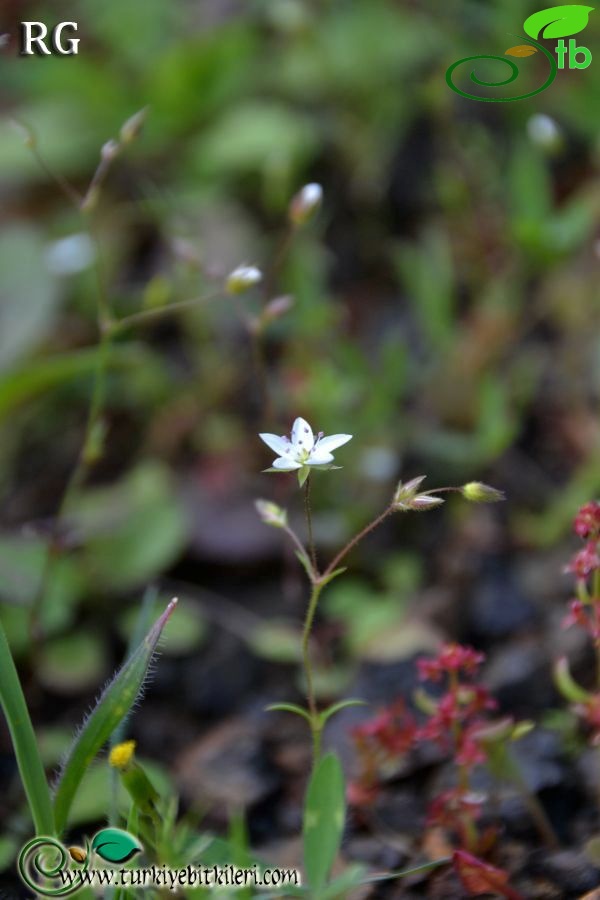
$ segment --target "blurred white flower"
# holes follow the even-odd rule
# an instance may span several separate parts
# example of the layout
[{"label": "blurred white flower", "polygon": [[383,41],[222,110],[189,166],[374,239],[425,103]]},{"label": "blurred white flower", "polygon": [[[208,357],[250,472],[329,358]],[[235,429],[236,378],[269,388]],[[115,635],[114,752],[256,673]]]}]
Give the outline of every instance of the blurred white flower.
[{"label": "blurred white flower", "polygon": [[562,133],[555,120],[545,114],[534,114],[529,119],[527,123],[527,129],[530,140],[542,149],[548,151],[555,151],[562,145]]},{"label": "blurred white flower", "polygon": [[262,273],[256,266],[239,266],[228,275],[226,282],[226,287],[229,293],[234,294],[240,294],[260,283],[262,279]]},{"label": "blurred white flower", "polygon": [[317,183],[309,183],[302,188],[292,199],[289,209],[289,215],[292,222],[297,225],[302,225],[309,221],[314,215],[320,206],[323,198],[323,191],[321,185]]},{"label": "blurred white flower", "polygon": [[45,259],[48,270],[54,275],[72,275],[87,269],[93,262],[95,258],[95,251],[91,239],[85,233],[77,233],[53,242],[46,247]]},{"label": "blurred white flower", "polygon": [[337,449],[352,439],[352,435],[344,434],[338,434],[329,436],[319,433],[315,436],[311,427],[304,419],[299,417],[294,421],[290,438],[268,433],[261,433],[259,438],[279,456],[274,460],[271,468],[265,471],[284,472],[297,471],[300,485],[304,484],[312,468],[333,468],[332,464],[334,460],[332,451]]}]

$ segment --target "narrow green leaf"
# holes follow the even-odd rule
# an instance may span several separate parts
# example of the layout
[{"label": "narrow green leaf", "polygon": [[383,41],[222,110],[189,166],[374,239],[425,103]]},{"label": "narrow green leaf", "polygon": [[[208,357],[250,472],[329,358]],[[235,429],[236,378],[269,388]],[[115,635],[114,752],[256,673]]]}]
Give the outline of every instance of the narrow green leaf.
[{"label": "narrow green leaf", "polygon": [[339,759],[331,753],[323,757],[314,769],[308,788],[305,805],[303,831],[305,868],[312,895],[320,891],[325,885],[341,843],[345,820],[345,789],[343,773]]},{"label": "narrow green leaf", "polygon": [[565,698],[571,702],[576,703],[586,703],[593,699],[593,695],[581,687],[573,678],[570,672],[568,661],[565,657],[561,657],[554,666],[554,680],[558,689]]},{"label": "narrow green leaf", "polygon": [[347,571],[347,567],[341,567],[334,570],[329,574],[324,576],[320,579],[320,583],[322,587],[326,586],[328,584],[340,575]]},{"label": "narrow green leaf", "polygon": [[173,599],[139,646],[105,688],[96,706],[83,725],[64,764],[56,789],[54,801],[54,812],[59,835],[66,825],[70,807],[82,778],[94,758],[126,715],[130,712],[142,687],[160,635],[177,602]]},{"label": "narrow green leaf", "polygon": [[295,554],[296,556],[305,570],[309,578],[312,582],[314,574],[313,570],[312,565],[307,555],[296,549]]},{"label": "narrow green leaf", "polygon": [[52,836],[55,828],[54,817],[49,789],[30,717],[19,679],[4,631],[0,623],[0,703],[5,714],[20,774],[37,835]]},{"label": "narrow green leaf", "polygon": [[335,703],[321,713],[320,718],[321,726],[324,726],[327,721],[334,715],[346,708],[358,706],[364,706],[368,705],[367,702],[359,699],[348,699]]},{"label": "narrow green leaf", "polygon": [[127,832],[117,828],[110,827],[101,830],[94,837],[90,848],[104,860],[113,863],[124,863],[133,857],[136,853],[140,852],[144,849],[135,838]]},{"label": "narrow green leaf", "polygon": [[289,703],[277,703],[275,704],[271,704],[265,708],[268,711],[278,711],[289,712],[300,716],[306,719],[310,724],[310,715],[307,710],[295,704]]},{"label": "narrow green leaf", "polygon": [[527,34],[534,39],[541,37],[549,39],[565,37],[576,34],[584,30],[588,23],[590,13],[595,8],[583,5],[570,4],[568,5],[556,6],[539,11],[527,18],[524,24],[524,29]]},{"label": "narrow green leaf", "polygon": [[303,466],[297,471],[298,483],[301,488],[305,483],[310,474],[310,467],[306,466]]}]

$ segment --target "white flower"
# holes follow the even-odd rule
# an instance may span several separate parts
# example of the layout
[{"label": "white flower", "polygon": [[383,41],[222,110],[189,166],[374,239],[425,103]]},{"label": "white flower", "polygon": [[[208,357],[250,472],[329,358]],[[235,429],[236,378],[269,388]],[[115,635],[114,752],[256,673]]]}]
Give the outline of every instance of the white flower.
[{"label": "white flower", "polygon": [[321,432],[315,437],[311,426],[301,417],[295,419],[292,429],[291,439],[286,436],[281,437],[271,433],[261,433],[259,438],[278,455],[268,471],[285,472],[297,471],[300,485],[304,484],[312,468],[333,468],[332,464],[334,460],[332,452],[352,439],[352,435],[340,434],[325,436]]},{"label": "white flower", "polygon": [[262,273],[257,267],[243,265],[238,267],[230,273],[226,280],[226,289],[231,294],[240,294],[260,283],[262,279]]},{"label": "white flower", "polygon": [[322,203],[323,191],[321,185],[317,183],[311,183],[304,186],[292,199],[289,209],[290,220],[297,225],[302,225],[309,221],[314,215]]}]

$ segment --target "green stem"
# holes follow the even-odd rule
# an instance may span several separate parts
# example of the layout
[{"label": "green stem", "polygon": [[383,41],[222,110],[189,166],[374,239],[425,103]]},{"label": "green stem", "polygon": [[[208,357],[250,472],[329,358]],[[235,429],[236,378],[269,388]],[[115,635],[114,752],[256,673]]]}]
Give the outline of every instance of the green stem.
[{"label": "green stem", "polygon": [[507,748],[506,752],[507,774],[519,792],[526,807],[541,837],[549,848],[555,850],[560,849],[560,843],[542,805],[535,794],[530,790],[522,774],[520,767],[511,752]]},{"label": "green stem", "polygon": [[25,699],[5,633],[0,624],[0,701],[8,724],[17,763],[36,831],[37,836],[52,836],[56,833],[50,793],[31,721]]},{"label": "green stem", "polygon": [[308,544],[311,562],[314,573],[318,573],[316,551],[314,539],[312,520],[312,515],[310,499],[310,490],[311,478],[309,474],[306,480],[304,487],[304,496],[305,512],[308,535]]},{"label": "green stem", "polygon": [[323,586],[318,582],[313,583],[303,629],[302,642],[302,651],[303,663],[306,685],[307,699],[310,716],[310,724],[313,742],[313,759],[315,764],[320,757],[321,725],[317,708],[311,659],[310,654],[310,638],[319,599]]},{"label": "green stem", "polygon": [[408,869],[388,873],[381,875],[375,875],[365,879],[360,883],[365,884],[373,884],[390,880],[394,880],[432,870],[441,866],[450,864],[452,861],[452,857],[446,857],[428,862],[418,866],[412,867]]},{"label": "green stem", "polygon": [[108,330],[112,333],[118,332],[124,328],[145,323],[159,319],[174,313],[210,302],[223,296],[223,292],[220,291],[200,297],[192,298],[180,301],[174,302],[165,306],[152,309],[143,310],[113,321]]},{"label": "green stem", "polygon": [[347,554],[368,534],[381,524],[395,509],[390,505],[377,517],[345,545],[345,546],[334,558],[329,564],[323,574],[326,576],[336,569]]}]

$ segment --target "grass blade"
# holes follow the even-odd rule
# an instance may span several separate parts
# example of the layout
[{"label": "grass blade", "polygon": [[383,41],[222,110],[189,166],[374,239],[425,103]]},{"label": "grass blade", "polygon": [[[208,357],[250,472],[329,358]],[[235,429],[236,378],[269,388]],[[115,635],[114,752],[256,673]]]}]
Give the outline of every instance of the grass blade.
[{"label": "grass blade", "polygon": [[20,682],[3,628],[0,623],[0,700],[7,722],[20,774],[37,835],[42,836],[53,836],[55,829],[54,818],[49,787],[41,760],[33,728]]},{"label": "grass blade", "polygon": [[105,688],[98,702],[79,732],[64,764],[55,792],[54,812],[58,834],[64,829],[75,793],[89,765],[133,706],[144,683],[160,635],[178,600],[172,600],[142,642]]}]

